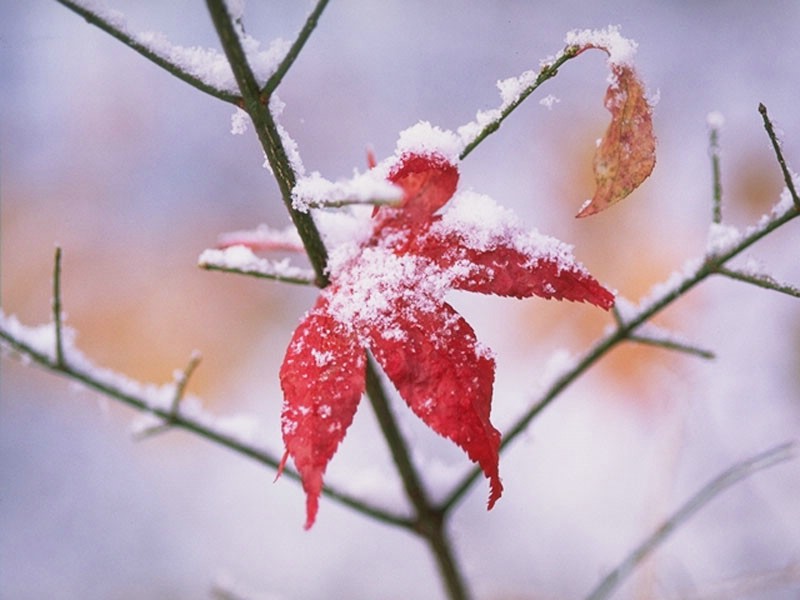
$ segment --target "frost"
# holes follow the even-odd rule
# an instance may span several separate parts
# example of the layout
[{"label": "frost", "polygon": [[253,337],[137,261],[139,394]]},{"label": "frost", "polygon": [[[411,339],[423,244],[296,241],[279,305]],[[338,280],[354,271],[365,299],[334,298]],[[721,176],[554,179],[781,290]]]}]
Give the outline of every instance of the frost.
[{"label": "frost", "polygon": [[612,65],[627,66],[631,68],[638,45],[635,41],[623,37],[619,31],[619,26],[609,26],[604,29],[596,30],[585,29],[581,30],[575,30],[568,32],[565,38],[565,43],[569,46],[577,46],[581,48],[594,47],[605,49],[609,55],[608,62]]},{"label": "frost", "polygon": [[[96,366],[75,346],[76,333],[72,328],[62,326],[62,346],[64,362],[74,372],[78,372],[87,380],[98,382],[104,386],[118,391],[120,395],[141,399],[152,410],[166,410],[170,407],[175,391],[175,384],[171,383],[158,386],[151,384],[143,384],[111,370]],[[56,357],[56,329],[54,323],[31,327],[21,324],[14,315],[7,316],[0,308],[0,330],[8,337],[16,340],[30,351],[53,363]]]}]

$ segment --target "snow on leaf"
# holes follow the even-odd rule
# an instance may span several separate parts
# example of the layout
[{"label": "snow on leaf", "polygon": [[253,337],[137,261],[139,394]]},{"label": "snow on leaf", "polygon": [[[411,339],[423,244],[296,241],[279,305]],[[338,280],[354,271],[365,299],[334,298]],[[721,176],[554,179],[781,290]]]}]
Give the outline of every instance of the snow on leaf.
[{"label": "snow on leaf", "polygon": [[482,352],[474,332],[467,322],[446,302],[438,311],[422,311],[412,306],[400,307],[396,324],[403,332],[402,336],[387,337],[374,330],[370,331],[370,346],[377,360],[413,412],[437,433],[451,440],[465,450],[469,458],[480,465],[491,485],[488,507],[492,507],[503,491],[498,470],[500,434],[489,421],[495,367],[493,359]]},{"label": "snow on leaf", "polygon": [[652,107],[646,96],[645,89],[632,65],[632,59],[636,48],[636,44],[619,35],[618,29],[613,27],[599,31],[573,32],[567,36],[567,42],[577,47],[579,53],[591,48],[601,49],[609,55],[609,64],[611,71],[610,84],[606,92],[605,105],[612,115],[612,119],[595,153],[593,164],[596,188],[593,198],[582,206],[576,217],[583,217],[598,213],[625,198],[640,185],[651,173],[655,165],[655,139],[652,120]]},{"label": "snow on leaf", "polygon": [[489,509],[503,493],[499,473],[500,434],[490,423],[495,364],[490,352],[480,345],[472,328],[444,299],[450,288],[518,297],[534,296],[589,302],[608,309],[615,298],[574,259],[569,246],[534,231],[525,231],[516,216],[484,196],[468,192],[457,195],[450,207],[442,210],[455,194],[459,173],[453,161],[423,144],[420,152],[403,152],[375,167],[404,192],[402,202],[398,207],[385,206],[374,211],[370,233],[330,249],[328,285],[292,337],[280,374],[285,396],[283,428],[288,457],[293,457],[307,494],[307,528],[312,525],[317,511],[323,473],[354,414],[364,383],[364,350],[369,349],[412,411],[434,431],[456,443],[480,467],[490,482]]},{"label": "snow on leaf", "polygon": [[336,321],[327,311],[327,299],[322,295],[316,305],[306,316],[294,333],[280,371],[280,380],[285,399],[282,415],[282,432],[287,454],[292,456],[307,495],[307,511],[306,530],[313,525],[318,508],[318,500],[321,493],[323,473],[352,421],[365,384],[365,353],[350,329],[345,325]]}]

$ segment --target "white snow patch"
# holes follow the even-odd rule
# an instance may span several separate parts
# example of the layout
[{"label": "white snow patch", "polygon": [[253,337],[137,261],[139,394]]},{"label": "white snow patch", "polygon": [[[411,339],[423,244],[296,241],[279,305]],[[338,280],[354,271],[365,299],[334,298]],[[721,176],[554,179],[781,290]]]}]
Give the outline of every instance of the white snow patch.
[{"label": "white snow patch", "polygon": [[310,175],[299,179],[292,191],[292,203],[294,208],[302,212],[307,212],[310,208],[319,207],[336,203],[362,203],[379,202],[384,203],[401,201],[403,197],[402,189],[388,181],[384,175],[373,170],[369,170],[363,173],[355,172],[352,178],[335,182],[326,179],[318,172],[314,172]]},{"label": "white snow patch", "polygon": [[439,154],[451,162],[455,163],[464,145],[461,138],[450,130],[444,130],[425,121],[421,121],[415,125],[401,132],[396,147],[396,156],[399,157],[406,153],[427,154]]},{"label": "white snow patch", "polygon": [[220,249],[208,249],[202,252],[198,259],[198,265],[207,268],[215,268],[261,275],[274,278],[306,282],[314,282],[315,278],[313,270],[292,266],[288,258],[277,260],[270,260],[258,257],[248,247],[241,245]]},{"label": "white snow patch", "polygon": [[570,46],[602,48],[608,52],[609,56],[608,60],[609,64],[623,66],[633,66],[633,59],[636,53],[638,45],[636,42],[621,35],[619,26],[609,26],[603,29],[589,30],[591,29],[575,30],[568,32],[565,38],[565,43]]},{"label": "white snow patch", "polygon": [[231,116],[231,134],[236,135],[241,135],[246,132],[249,121],[249,114],[238,106],[235,111]]},{"label": "white snow patch", "polygon": [[503,110],[516,103],[525,90],[535,84],[539,73],[529,70],[516,77],[512,77],[500,80],[496,84],[500,93],[501,99],[501,105],[500,110]]},{"label": "white snow patch", "polygon": [[718,130],[722,128],[725,123],[725,119],[721,112],[716,111],[712,111],[707,114],[706,119],[706,123],[709,129]]},{"label": "white snow patch", "polygon": [[717,223],[711,223],[708,229],[706,247],[706,254],[711,256],[722,254],[734,248],[742,240],[742,235],[736,227],[729,225]]}]

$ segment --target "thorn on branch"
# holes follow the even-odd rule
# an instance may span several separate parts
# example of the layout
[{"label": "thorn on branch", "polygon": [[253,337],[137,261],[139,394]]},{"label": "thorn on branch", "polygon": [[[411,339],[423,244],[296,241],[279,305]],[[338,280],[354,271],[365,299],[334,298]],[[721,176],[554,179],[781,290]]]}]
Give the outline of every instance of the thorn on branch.
[{"label": "thorn on branch", "polygon": [[763,119],[765,129],[771,142],[783,175],[784,180],[791,196],[796,207],[800,208],[800,198],[794,184],[794,180],[785,160],[781,147],[780,141],[774,129],[773,124],[768,115],[767,108],[763,103],[759,103],[758,109]]}]

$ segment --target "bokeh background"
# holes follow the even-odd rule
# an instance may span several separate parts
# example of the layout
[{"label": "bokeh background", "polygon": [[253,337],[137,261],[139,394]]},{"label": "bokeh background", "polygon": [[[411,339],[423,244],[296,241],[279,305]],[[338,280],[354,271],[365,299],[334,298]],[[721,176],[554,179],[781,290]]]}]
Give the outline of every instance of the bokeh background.
[{"label": "bokeh background", "polygon": [[[532,226],[576,245],[576,254],[600,279],[634,301],[703,250],[712,207],[706,115],[717,110],[727,119],[721,137],[725,221],[744,228],[776,203],[783,183],[756,110],[763,101],[783,133],[787,158],[799,165],[800,3],[794,1],[513,1],[334,0],[279,94],[287,105],[282,122],[297,141],[307,168],[334,179],[364,168],[368,145],[381,157],[392,153],[398,132],[422,119],[452,130],[498,102],[495,80],[519,74],[560,50],[567,30],[616,24],[640,45],[636,64],[652,92],[660,95],[655,117],[660,150],[654,176],[625,202],[589,220],[572,217],[592,189],[590,156],[609,119],[602,103],[607,73],[602,52],[572,61],[463,164],[461,186],[489,194]],[[218,414],[246,413],[259,420],[265,443],[280,452],[278,366],[292,331],[315,291],[200,270],[195,259],[223,231],[288,222],[252,131],[240,137],[229,134],[232,108],[185,85],[51,0],[0,0],[0,187],[2,307],[30,325],[48,321],[54,246],[64,248],[64,306],[80,348],[97,362],[144,381],[167,382],[196,348],[205,357],[189,388]],[[203,598],[220,579],[252,598],[442,598],[435,567],[422,541],[325,501],[313,531],[303,532],[304,502],[299,486],[189,434],[174,431],[139,443],[130,437],[134,412],[4,355],[0,394],[0,597],[82,599]],[[712,362],[633,345],[615,350],[549,408],[501,459],[506,494],[491,513],[485,512],[486,484],[480,481],[460,507],[453,522],[454,541],[470,582],[479,598],[556,599],[581,597],[666,515],[715,474],[740,459],[797,436],[800,427],[800,304],[796,299],[716,278],[687,295],[656,320],[717,353]],[[800,590],[800,462],[794,461],[757,475],[716,500],[673,537],[620,591],[619,598],[798,598]],[[501,430],[530,404],[560,356],[582,352],[611,321],[608,315],[577,305],[456,295],[451,299],[499,357],[494,418]],[[392,506],[404,506],[388,455],[366,403],[329,470],[328,480]],[[110,5],[126,13],[133,29],[162,31],[177,45],[218,46],[202,2],[118,1]],[[469,467],[463,458],[396,406],[433,491],[441,493]],[[248,2],[245,27],[258,39],[291,38],[313,5],[307,0]],[[777,279],[800,283],[796,222],[750,251]],[[560,100],[549,109],[537,101],[551,94]]]}]

